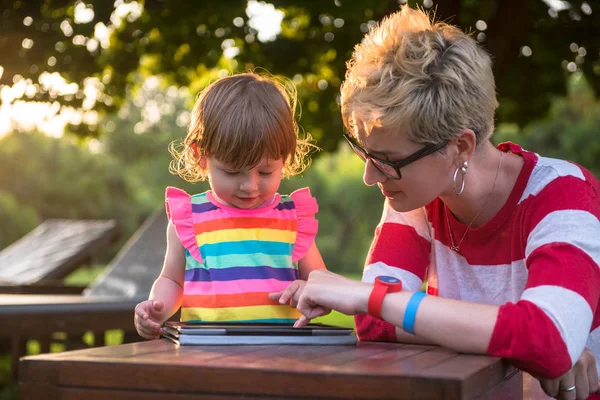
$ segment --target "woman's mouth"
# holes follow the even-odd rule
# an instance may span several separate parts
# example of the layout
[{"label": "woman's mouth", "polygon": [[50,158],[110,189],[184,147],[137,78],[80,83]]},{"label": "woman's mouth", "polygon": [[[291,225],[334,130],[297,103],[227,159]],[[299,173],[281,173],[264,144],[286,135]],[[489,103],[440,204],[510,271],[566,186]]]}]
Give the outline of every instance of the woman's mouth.
[{"label": "woman's mouth", "polygon": [[392,198],[399,194],[401,192],[399,191],[389,191],[382,188],[381,187],[381,191],[383,195],[387,198]]}]

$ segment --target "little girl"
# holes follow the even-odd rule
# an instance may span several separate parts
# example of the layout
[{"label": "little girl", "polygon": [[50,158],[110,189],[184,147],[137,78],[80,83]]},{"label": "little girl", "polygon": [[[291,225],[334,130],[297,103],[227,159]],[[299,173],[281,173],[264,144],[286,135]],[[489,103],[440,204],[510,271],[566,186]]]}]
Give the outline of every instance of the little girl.
[{"label": "little girl", "polygon": [[[306,168],[305,159],[312,145],[298,138],[298,128],[294,119],[296,92],[273,78],[249,72],[223,78],[209,85],[200,95],[194,107],[189,131],[181,146],[169,148],[175,159],[171,164],[171,171],[192,183],[208,179],[211,190],[191,196],[182,190],[171,187],[166,188],[166,210],[169,217],[167,232],[167,250],[162,271],[153,286],[148,299],[138,304],[135,310],[135,326],[141,336],[148,339],[159,337],[162,324],[180,308],[182,321],[232,321],[288,323],[296,321],[301,315],[294,308],[310,271],[326,268],[314,241],[319,226],[315,217],[318,207],[308,188],[298,190],[288,196],[277,193],[282,178],[300,173]],[[284,297],[280,293],[289,286]]]}]

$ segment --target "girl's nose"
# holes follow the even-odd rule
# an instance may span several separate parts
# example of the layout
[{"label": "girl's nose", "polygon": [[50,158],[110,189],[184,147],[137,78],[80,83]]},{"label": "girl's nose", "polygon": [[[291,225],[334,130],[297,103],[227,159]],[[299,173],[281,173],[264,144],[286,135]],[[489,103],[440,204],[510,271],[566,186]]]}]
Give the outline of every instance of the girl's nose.
[{"label": "girl's nose", "polygon": [[363,176],[364,183],[368,186],[372,186],[378,183],[383,183],[388,180],[388,177],[381,172],[369,159],[367,159]]},{"label": "girl's nose", "polygon": [[247,193],[252,193],[257,191],[258,190],[258,186],[259,178],[257,174],[251,174],[247,175],[243,180],[240,185],[240,190]]}]

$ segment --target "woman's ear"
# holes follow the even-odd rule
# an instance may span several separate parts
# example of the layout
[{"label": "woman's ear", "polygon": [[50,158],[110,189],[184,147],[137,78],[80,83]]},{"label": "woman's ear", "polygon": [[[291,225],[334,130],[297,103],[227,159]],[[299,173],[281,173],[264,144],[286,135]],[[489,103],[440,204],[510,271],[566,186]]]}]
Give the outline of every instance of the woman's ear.
[{"label": "woman's ear", "polygon": [[463,161],[470,161],[474,152],[476,148],[477,143],[477,139],[476,135],[474,131],[470,129],[463,129],[454,139],[456,142],[457,153],[456,157]]}]

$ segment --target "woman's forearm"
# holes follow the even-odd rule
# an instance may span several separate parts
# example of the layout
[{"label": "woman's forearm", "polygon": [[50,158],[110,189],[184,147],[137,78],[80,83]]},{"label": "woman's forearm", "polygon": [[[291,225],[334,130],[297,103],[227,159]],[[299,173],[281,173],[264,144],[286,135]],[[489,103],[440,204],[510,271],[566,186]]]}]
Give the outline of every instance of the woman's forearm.
[{"label": "woman's forearm", "polygon": [[397,327],[395,328],[396,340],[400,343],[411,344],[434,345],[440,345],[429,339],[417,335],[413,335],[404,331],[403,329]]},{"label": "woman's forearm", "polygon": [[163,302],[164,306],[163,308],[161,322],[168,320],[180,308],[182,300],[183,288],[176,282],[164,276],[159,276],[153,284],[149,297],[150,300],[157,300]]},{"label": "woman's forearm", "polygon": [[[498,306],[478,304],[441,298],[433,296],[427,296],[422,301],[416,314],[415,326],[415,336],[409,334],[400,329],[395,330],[399,341],[409,341],[411,336],[416,339],[421,338],[436,344],[462,352],[485,354],[488,348],[498,315]],[[403,291],[401,292],[388,294],[384,299],[382,307],[382,315],[384,319],[397,327],[403,327],[404,312],[410,298],[414,292]],[[413,338],[412,343],[423,343],[424,341],[415,342]]]}]

